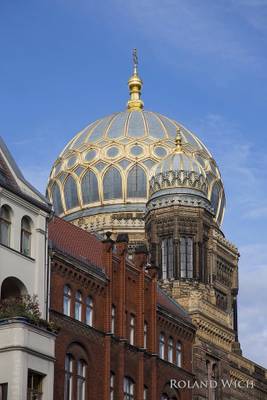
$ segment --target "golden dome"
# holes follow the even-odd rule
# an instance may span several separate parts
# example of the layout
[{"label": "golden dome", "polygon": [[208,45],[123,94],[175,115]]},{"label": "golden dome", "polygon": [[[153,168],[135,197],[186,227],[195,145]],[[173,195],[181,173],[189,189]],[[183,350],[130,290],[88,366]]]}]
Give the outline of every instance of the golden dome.
[{"label": "golden dome", "polygon": [[63,150],[53,165],[49,179],[47,191],[56,213],[70,221],[77,222],[86,219],[86,229],[103,231],[107,229],[113,230],[114,222],[123,229],[123,223],[129,228],[128,219],[130,215],[132,224],[141,231],[145,230],[142,218],[149,193],[149,180],[152,168],[173,153],[176,145],[175,141],[177,129],[180,129],[184,149],[201,169],[205,172],[208,183],[207,196],[213,207],[216,221],[220,224],[223,217],[225,202],[224,192],[219,170],[209,151],[205,146],[194,134],[177,122],[163,115],[142,109],[143,103],[140,99],[141,81],[136,72],[129,81],[130,93],[134,86],[139,90],[137,97],[132,98],[132,92],[127,110],[107,116],[92,123],[76,134]]}]

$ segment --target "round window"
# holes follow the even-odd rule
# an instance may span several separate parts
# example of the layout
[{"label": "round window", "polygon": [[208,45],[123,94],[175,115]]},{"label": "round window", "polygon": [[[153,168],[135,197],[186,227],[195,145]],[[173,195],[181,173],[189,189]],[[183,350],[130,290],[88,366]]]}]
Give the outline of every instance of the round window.
[{"label": "round window", "polygon": [[69,158],[67,162],[67,166],[68,168],[72,168],[76,163],[77,161],[77,157],[75,156],[73,156]]},{"label": "round window", "polygon": [[154,152],[157,157],[162,158],[166,156],[167,154],[167,152],[165,148],[163,147],[158,146],[154,148]]},{"label": "round window", "polygon": [[143,148],[140,146],[136,145],[132,147],[131,150],[131,154],[136,157],[140,156],[143,152]]},{"label": "round window", "polygon": [[85,154],[84,159],[89,162],[93,160],[96,156],[96,151],[94,150],[90,150]]},{"label": "round window", "polygon": [[107,151],[107,153],[106,153],[108,157],[112,158],[115,157],[119,154],[119,149],[116,147],[110,147]]}]

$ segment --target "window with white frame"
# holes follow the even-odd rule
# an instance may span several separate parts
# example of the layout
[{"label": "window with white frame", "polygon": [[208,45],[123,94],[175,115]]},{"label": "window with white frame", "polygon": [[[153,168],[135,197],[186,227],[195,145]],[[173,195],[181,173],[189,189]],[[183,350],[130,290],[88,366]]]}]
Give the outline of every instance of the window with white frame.
[{"label": "window with white frame", "polygon": [[148,389],[145,385],[144,387],[143,398],[143,400],[148,400]]},{"label": "window with white frame", "polygon": [[3,205],[0,210],[0,243],[4,245],[9,247],[10,245],[11,224],[11,210],[9,206],[5,205]]},{"label": "window with white frame", "polygon": [[79,320],[80,322],[82,319],[82,293],[79,291],[77,291],[75,297],[75,319]]},{"label": "window with white frame", "polygon": [[112,371],[110,374],[110,400],[114,400],[115,399],[114,394],[114,389],[115,379],[115,375]]},{"label": "window with white frame", "polygon": [[169,337],[168,342],[168,361],[171,363],[173,363],[173,354],[174,350],[173,347],[174,346],[173,342],[173,338],[171,337]]},{"label": "window with white frame", "polygon": [[71,310],[71,289],[69,285],[65,285],[64,288],[63,305],[63,311],[65,315],[70,316]]},{"label": "window with white frame", "polygon": [[159,357],[162,359],[166,358],[165,357],[165,337],[164,333],[160,333],[159,340]]},{"label": "window with white frame", "polygon": [[72,400],[73,380],[73,358],[71,354],[67,354],[65,358],[65,373],[64,392],[64,400]]},{"label": "window with white frame", "polygon": [[90,326],[93,326],[93,301],[92,297],[88,296],[86,300],[86,324]]},{"label": "window with white frame", "polygon": [[31,256],[31,243],[32,229],[31,225],[32,225],[30,217],[24,216],[21,221],[21,239],[20,250],[22,254],[27,256]]},{"label": "window with white frame", "polygon": [[77,400],[85,400],[86,381],[86,364],[84,360],[78,360],[77,365]]},{"label": "window with white frame", "polygon": [[128,377],[125,377],[124,380],[124,400],[133,400],[134,398],[134,383],[132,379]]},{"label": "window with white frame", "polygon": [[145,320],[144,325],[144,349],[148,348],[147,347],[148,331],[148,324]]},{"label": "window with white frame", "polygon": [[129,340],[131,345],[134,345],[135,341],[135,317],[132,313],[130,316],[130,333]]},{"label": "window with white frame", "polygon": [[181,367],[182,363],[182,347],[181,342],[178,341],[176,344],[176,365],[179,367]]},{"label": "window with white frame", "polygon": [[111,333],[114,334],[115,334],[115,328],[116,312],[116,308],[113,304],[111,310]]}]

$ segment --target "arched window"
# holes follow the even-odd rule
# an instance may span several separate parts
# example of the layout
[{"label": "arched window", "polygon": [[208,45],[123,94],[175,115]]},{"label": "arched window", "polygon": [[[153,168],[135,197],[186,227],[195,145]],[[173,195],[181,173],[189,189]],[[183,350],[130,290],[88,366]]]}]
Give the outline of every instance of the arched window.
[{"label": "arched window", "polygon": [[64,288],[63,306],[63,311],[65,315],[70,316],[71,310],[71,288],[67,285],[65,285]]},{"label": "arched window", "polygon": [[162,270],[162,279],[170,279],[174,278],[174,270],[173,243],[173,239],[171,238],[166,238],[162,240],[161,247]]},{"label": "arched window", "polygon": [[64,393],[64,400],[72,400],[73,380],[73,358],[71,354],[67,354],[65,358],[65,374]]},{"label": "arched window", "polygon": [[183,366],[182,365],[182,347],[181,342],[178,341],[176,344],[176,365],[179,367]]},{"label": "arched window", "polygon": [[120,172],[114,167],[110,167],[106,173],[105,173],[103,181],[103,190],[104,200],[109,200],[113,199],[122,198],[122,181]]},{"label": "arched window", "polygon": [[140,166],[136,165],[129,171],[129,172],[127,180],[127,197],[132,198],[142,198],[147,196],[147,180],[146,175],[144,171]]},{"label": "arched window", "polygon": [[51,190],[53,206],[56,214],[59,215],[63,213],[63,207],[61,197],[61,192],[59,187],[57,183],[54,183]]},{"label": "arched window", "polygon": [[114,334],[115,332],[115,328],[116,312],[116,308],[113,304],[111,310],[111,333]]},{"label": "arched window", "polygon": [[173,339],[171,336],[168,340],[168,361],[171,363],[173,363]]},{"label": "arched window", "polygon": [[6,246],[10,246],[10,242],[11,224],[11,210],[9,206],[5,205],[1,207],[0,214],[0,243]]},{"label": "arched window", "polygon": [[83,203],[86,204],[94,202],[99,201],[98,181],[94,172],[89,170],[85,174],[82,179],[81,184]]},{"label": "arched window", "polygon": [[215,183],[212,190],[211,199],[211,205],[215,212],[216,214],[219,201],[220,193],[220,187],[218,183]]},{"label": "arched window", "polygon": [[180,240],[180,277],[183,278],[193,278],[193,239],[189,237],[181,237]]},{"label": "arched window", "polygon": [[18,279],[14,277],[8,277],[2,282],[1,291],[1,300],[13,298],[15,298],[15,299],[28,294],[27,290],[23,282]]},{"label": "arched window", "polygon": [[74,179],[70,174],[66,181],[64,187],[64,193],[65,201],[67,209],[70,209],[78,206],[79,205],[77,189],[76,181]]},{"label": "arched window", "polygon": [[82,293],[79,291],[77,291],[75,297],[75,319],[79,320],[80,322],[82,319]]},{"label": "arched window", "polygon": [[132,313],[130,316],[130,338],[129,336],[130,344],[133,345],[134,345],[135,341],[135,317]]},{"label": "arched window", "polygon": [[114,394],[115,379],[115,375],[112,371],[110,374],[110,400],[114,400],[115,399]]},{"label": "arched window", "polygon": [[78,360],[77,365],[77,400],[85,400],[85,393],[86,387],[85,389],[86,383],[86,364],[84,360]]},{"label": "arched window", "polygon": [[21,253],[27,256],[30,256],[31,254],[31,241],[32,231],[31,226],[32,224],[30,218],[26,216],[24,216],[21,221],[21,240],[20,249]]},{"label": "arched window", "polygon": [[162,359],[166,358],[165,357],[165,337],[164,333],[160,333],[159,340],[159,357]]},{"label": "arched window", "polygon": [[148,400],[148,389],[145,385],[144,387],[143,398],[143,400]]},{"label": "arched window", "polygon": [[125,377],[124,380],[124,400],[133,400],[134,398],[134,381],[130,378],[129,377]]},{"label": "arched window", "polygon": [[148,330],[148,324],[145,320],[144,325],[144,349],[148,348],[147,347]]},{"label": "arched window", "polygon": [[93,324],[93,300],[89,295],[86,300],[86,324],[90,326],[94,325]]}]

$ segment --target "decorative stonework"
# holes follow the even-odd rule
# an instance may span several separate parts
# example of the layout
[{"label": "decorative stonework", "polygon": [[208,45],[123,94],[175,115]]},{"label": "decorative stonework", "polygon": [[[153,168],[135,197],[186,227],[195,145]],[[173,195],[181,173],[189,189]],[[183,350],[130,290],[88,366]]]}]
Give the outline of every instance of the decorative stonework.
[{"label": "decorative stonework", "polygon": [[149,191],[151,196],[156,192],[163,189],[170,188],[180,188],[180,187],[196,189],[207,195],[208,189],[207,181],[203,175],[196,172],[191,171],[176,170],[160,173],[155,176],[151,177]]}]

